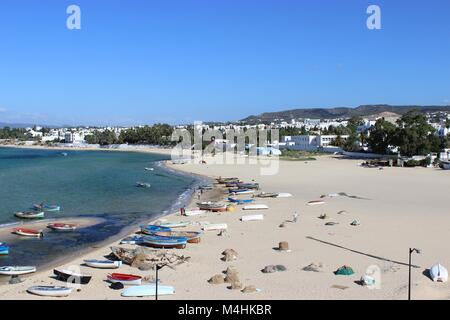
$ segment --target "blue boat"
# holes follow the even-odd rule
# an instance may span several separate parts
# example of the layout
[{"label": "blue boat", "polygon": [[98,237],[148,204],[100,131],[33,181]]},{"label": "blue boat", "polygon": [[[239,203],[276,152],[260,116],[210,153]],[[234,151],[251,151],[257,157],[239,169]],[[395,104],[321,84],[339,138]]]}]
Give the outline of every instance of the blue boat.
[{"label": "blue boat", "polygon": [[140,228],[141,228],[141,232],[147,234],[151,234],[152,232],[156,232],[163,231],[168,232],[172,231],[171,228],[167,227],[164,227],[156,225],[141,225]]},{"label": "blue boat", "polygon": [[138,244],[142,243],[142,236],[139,236],[135,235],[137,236],[133,236],[127,237],[125,238],[120,241],[120,244]]},{"label": "blue boat", "polygon": [[9,246],[4,243],[0,242],[0,255],[8,255],[9,253]]},{"label": "blue boat", "polygon": [[33,205],[33,209],[43,211],[50,211],[48,212],[60,211],[61,207],[58,205],[50,205],[42,203],[40,204],[35,204]]},{"label": "blue boat", "polygon": [[241,204],[250,203],[254,201],[254,199],[237,199],[229,197],[228,200],[229,201],[233,203]]},{"label": "blue boat", "polygon": [[185,237],[172,237],[150,236],[144,236],[143,239],[142,243],[149,246],[157,248],[176,248],[181,249],[185,248],[188,239]]}]

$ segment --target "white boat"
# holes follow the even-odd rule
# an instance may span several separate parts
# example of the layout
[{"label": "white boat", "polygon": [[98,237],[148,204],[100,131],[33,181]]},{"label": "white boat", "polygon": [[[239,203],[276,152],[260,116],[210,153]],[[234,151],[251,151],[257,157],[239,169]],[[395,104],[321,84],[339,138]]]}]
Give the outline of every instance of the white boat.
[{"label": "white boat", "polygon": [[207,224],[203,225],[202,230],[207,231],[224,230],[228,229],[227,228],[227,224],[225,223],[221,223],[217,224]]},{"label": "white boat", "polygon": [[206,214],[207,212],[206,210],[196,209],[192,209],[190,210],[186,210],[183,215],[188,216],[193,216],[197,215]]},{"label": "white boat", "polygon": [[[121,294],[121,296],[126,297],[134,297],[155,296],[156,294],[156,286],[155,284],[152,284],[148,285],[144,285],[131,287],[124,290]],[[168,286],[158,285],[158,296],[161,295],[171,295],[175,293],[174,287],[170,286]]]},{"label": "white boat", "polygon": [[435,283],[436,281],[443,282],[447,282],[448,278],[448,273],[447,269],[438,263],[430,267],[429,272],[431,278]]},{"label": "white boat", "polygon": [[148,167],[146,167],[145,170],[148,171],[154,171],[154,168]]},{"label": "white boat", "polygon": [[157,226],[168,228],[180,228],[185,227],[191,224],[190,223],[189,221],[181,221],[179,222],[169,222],[161,223]]},{"label": "white boat", "polygon": [[230,193],[238,195],[239,194],[252,194],[256,191],[253,189],[249,189],[247,190],[242,190],[230,191]]},{"label": "white boat", "polygon": [[281,198],[292,197],[292,194],[288,193],[277,193],[279,194],[275,197],[277,198]]},{"label": "white boat", "polygon": [[257,214],[253,215],[248,215],[242,216],[240,220],[244,222],[247,221],[257,221],[264,220],[264,215],[262,214]]},{"label": "white boat", "polygon": [[25,274],[32,273],[36,272],[36,267],[32,266],[2,266],[4,267],[0,267],[0,275],[11,275],[9,276],[21,275]]},{"label": "white boat", "polygon": [[24,219],[33,219],[44,218],[45,213],[42,210],[41,212],[35,211],[26,211],[24,212],[16,212],[15,215],[16,217]]},{"label": "white boat", "polygon": [[262,210],[270,208],[266,205],[262,204],[256,204],[254,205],[248,205],[243,207],[243,210]]},{"label": "white boat", "polygon": [[114,269],[118,268],[122,265],[122,261],[101,260],[92,259],[88,260],[84,260],[84,262],[87,266],[95,268],[108,269]]},{"label": "white boat", "polygon": [[73,290],[73,288],[66,287],[60,286],[33,286],[27,289],[29,293],[41,296],[56,297],[65,297],[71,294]]}]

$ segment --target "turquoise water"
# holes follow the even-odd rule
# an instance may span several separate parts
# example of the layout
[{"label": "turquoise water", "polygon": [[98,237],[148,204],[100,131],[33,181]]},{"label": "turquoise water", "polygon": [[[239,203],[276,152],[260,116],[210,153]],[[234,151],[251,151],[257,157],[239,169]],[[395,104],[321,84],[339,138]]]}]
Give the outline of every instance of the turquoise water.
[{"label": "turquoise water", "polygon": [[[77,151],[65,151],[69,156],[63,156],[61,151],[48,150],[0,148],[0,225],[20,221],[14,217],[14,212],[28,209],[35,203],[43,202],[62,205],[62,212],[46,212],[46,218],[56,218],[86,216],[92,216],[107,219],[102,224],[68,233],[47,232],[43,239],[29,239],[17,238],[11,244],[11,254],[6,257],[0,257],[0,264],[32,264],[37,265],[47,263],[52,259],[103,240],[119,232],[123,228],[163,214],[168,211],[183,206],[195,184],[201,183],[197,178],[170,171],[160,165],[159,161],[168,159],[168,156],[127,152]],[[137,181],[147,182],[151,184],[151,188],[139,188],[135,186]],[[153,167],[155,171],[145,171],[144,167]]]}]

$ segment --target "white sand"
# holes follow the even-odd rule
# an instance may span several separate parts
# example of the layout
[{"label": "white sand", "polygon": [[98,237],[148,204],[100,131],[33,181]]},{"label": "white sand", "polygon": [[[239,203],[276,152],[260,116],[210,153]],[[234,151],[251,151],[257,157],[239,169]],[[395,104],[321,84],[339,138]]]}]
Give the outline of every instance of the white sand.
[{"label": "white sand", "polygon": [[[259,182],[263,191],[272,192],[288,192],[294,194],[292,198],[260,199],[255,203],[267,204],[270,209],[256,212],[265,214],[264,221],[241,222],[238,218],[247,213],[240,208],[235,212],[210,213],[205,217],[191,217],[169,216],[168,221],[186,220],[228,224],[228,235],[219,237],[215,231],[203,235],[201,244],[190,244],[185,250],[177,250],[192,257],[190,262],[179,266],[174,270],[165,268],[159,272],[162,284],[175,286],[177,294],[161,299],[407,299],[408,267],[388,262],[308,239],[309,236],[368,254],[404,262],[408,262],[408,247],[419,247],[423,254],[413,256],[413,263],[419,265],[419,269],[413,269],[413,299],[447,299],[450,295],[450,283],[434,283],[422,273],[434,263],[438,262],[450,268],[450,254],[447,248],[450,238],[450,221],[448,195],[450,185],[449,172],[437,169],[413,168],[386,168],[382,170],[358,167],[359,161],[320,157],[315,161],[280,161],[278,174],[270,176],[261,176],[258,165],[211,165],[187,164],[170,166],[185,171],[212,176],[237,176],[246,181],[253,179]],[[120,291],[111,290],[105,281],[108,271],[81,267],[82,271],[94,274],[93,280],[79,292],[75,292],[67,299],[120,299]],[[29,277],[21,284],[0,287],[0,299],[44,299],[25,293],[27,287],[38,284],[62,284],[50,278],[52,271],[43,271]],[[237,290],[227,290],[228,284],[212,285],[207,282],[210,277],[223,271],[230,265],[237,267],[242,285],[254,285],[263,291],[246,295]],[[370,265],[377,265],[382,270],[380,288],[371,290],[356,283]],[[317,206],[305,206],[306,201],[318,199],[321,194],[342,192],[371,199],[362,200],[343,197],[325,198],[326,204]],[[69,263],[78,267],[84,258],[101,258],[110,252],[108,245]],[[233,247],[239,254],[238,260],[231,262],[220,261],[222,250]],[[335,276],[332,271],[345,264],[356,270],[354,276]],[[288,271],[266,274],[260,271],[265,265],[280,264],[286,266]],[[313,262],[323,264],[323,273],[307,272],[300,269]],[[154,272],[143,272],[124,265],[116,272],[150,275]],[[273,249],[281,241],[288,241],[292,252],[280,252]],[[288,223],[286,228],[278,227],[284,220],[291,219],[294,212],[299,213],[298,223]],[[316,217],[325,212],[330,218],[324,221]],[[361,222],[361,226],[350,226],[351,222],[356,219]],[[327,221],[340,222],[334,226],[324,226]],[[347,286],[345,290],[332,288],[333,285]],[[340,210],[347,210],[345,214],[337,215]]]}]

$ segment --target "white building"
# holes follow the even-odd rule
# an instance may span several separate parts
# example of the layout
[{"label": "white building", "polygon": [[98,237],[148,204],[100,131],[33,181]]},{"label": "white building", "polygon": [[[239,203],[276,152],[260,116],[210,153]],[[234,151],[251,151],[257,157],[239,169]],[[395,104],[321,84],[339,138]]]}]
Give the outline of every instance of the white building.
[{"label": "white building", "polygon": [[[286,136],[282,137],[282,141],[280,143],[280,148],[288,149],[293,150],[316,151],[325,151],[333,152],[340,151],[340,148],[333,146],[333,141],[339,136],[335,135],[301,135],[299,136]],[[346,140],[348,137],[348,135],[343,135],[340,139]]]}]

